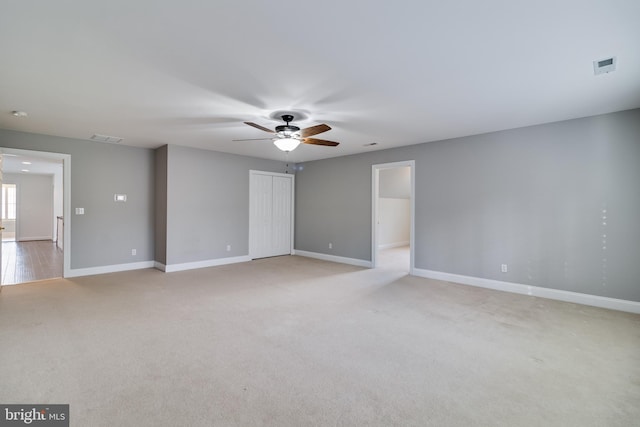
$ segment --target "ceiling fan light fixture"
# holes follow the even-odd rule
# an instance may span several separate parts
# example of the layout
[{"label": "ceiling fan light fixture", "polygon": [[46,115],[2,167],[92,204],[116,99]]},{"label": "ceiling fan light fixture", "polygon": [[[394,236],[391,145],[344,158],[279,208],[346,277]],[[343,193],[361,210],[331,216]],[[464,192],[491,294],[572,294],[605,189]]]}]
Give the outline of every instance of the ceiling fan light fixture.
[{"label": "ceiling fan light fixture", "polygon": [[[258,138],[265,140],[271,139],[278,149],[285,152],[290,152],[297,148],[300,143],[314,145],[334,147],[340,144],[337,142],[314,138],[309,137],[331,130],[331,127],[325,124],[320,124],[302,129],[289,123],[295,118],[289,114],[284,114],[281,119],[287,124],[275,126],[275,131],[255,123],[249,122],[244,122],[245,124],[273,135],[271,138]],[[235,140],[233,141],[240,141],[255,140],[256,138],[251,138],[253,139]]]},{"label": "ceiling fan light fixture", "polygon": [[297,148],[301,141],[299,139],[291,138],[279,138],[274,140],[274,145],[279,149],[282,151],[288,152],[292,151],[296,148]]}]

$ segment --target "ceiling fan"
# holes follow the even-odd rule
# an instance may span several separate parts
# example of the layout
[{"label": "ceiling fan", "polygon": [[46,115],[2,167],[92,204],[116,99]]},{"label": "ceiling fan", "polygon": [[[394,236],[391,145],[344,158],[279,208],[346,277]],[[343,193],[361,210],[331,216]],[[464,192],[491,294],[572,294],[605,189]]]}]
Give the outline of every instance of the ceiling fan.
[{"label": "ceiling fan", "polygon": [[275,130],[271,130],[255,123],[249,122],[243,122],[248,125],[274,135],[272,138],[263,138],[236,140],[233,141],[262,140],[272,139],[276,147],[283,151],[288,152],[294,150],[301,143],[335,147],[340,143],[331,141],[314,138],[309,137],[332,129],[327,124],[321,124],[302,129],[289,123],[294,119],[293,115],[286,114],[281,116],[282,120],[287,124],[276,126]]}]

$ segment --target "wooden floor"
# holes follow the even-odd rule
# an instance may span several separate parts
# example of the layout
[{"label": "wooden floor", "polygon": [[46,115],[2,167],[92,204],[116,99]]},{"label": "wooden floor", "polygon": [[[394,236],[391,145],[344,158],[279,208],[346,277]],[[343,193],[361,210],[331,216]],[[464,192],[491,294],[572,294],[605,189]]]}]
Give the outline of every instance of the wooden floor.
[{"label": "wooden floor", "polygon": [[22,242],[8,241],[2,242],[2,270],[1,285],[15,284],[39,280],[62,277],[63,267],[63,251],[58,248],[55,243],[50,240],[48,241],[34,241]]}]

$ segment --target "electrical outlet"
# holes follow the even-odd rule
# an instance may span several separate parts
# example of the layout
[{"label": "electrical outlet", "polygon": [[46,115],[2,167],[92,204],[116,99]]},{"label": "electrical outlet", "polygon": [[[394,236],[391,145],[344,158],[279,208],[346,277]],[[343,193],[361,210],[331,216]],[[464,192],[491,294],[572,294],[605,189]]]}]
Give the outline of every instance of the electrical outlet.
[{"label": "electrical outlet", "polygon": [[507,264],[501,264],[501,272],[504,273],[508,272],[508,268]]},{"label": "electrical outlet", "polygon": [[329,243],[329,249],[332,249],[332,243]]},{"label": "electrical outlet", "polygon": [[137,250],[136,249],[132,249],[131,251],[131,255],[134,256],[137,254]]},{"label": "electrical outlet", "polygon": [[231,251],[231,245],[227,245],[226,247],[226,251],[228,252]]}]

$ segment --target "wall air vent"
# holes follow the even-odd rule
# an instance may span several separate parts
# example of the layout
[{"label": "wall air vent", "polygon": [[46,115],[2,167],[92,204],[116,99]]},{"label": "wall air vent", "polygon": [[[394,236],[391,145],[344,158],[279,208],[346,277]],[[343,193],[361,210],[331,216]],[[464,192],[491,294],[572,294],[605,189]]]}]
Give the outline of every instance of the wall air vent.
[{"label": "wall air vent", "polygon": [[124,138],[117,137],[98,134],[94,134],[90,139],[94,141],[109,143],[120,143],[123,139]]},{"label": "wall air vent", "polygon": [[593,61],[594,70],[594,74],[597,75],[611,72],[616,70],[616,57],[611,57],[607,58],[601,60]]}]

